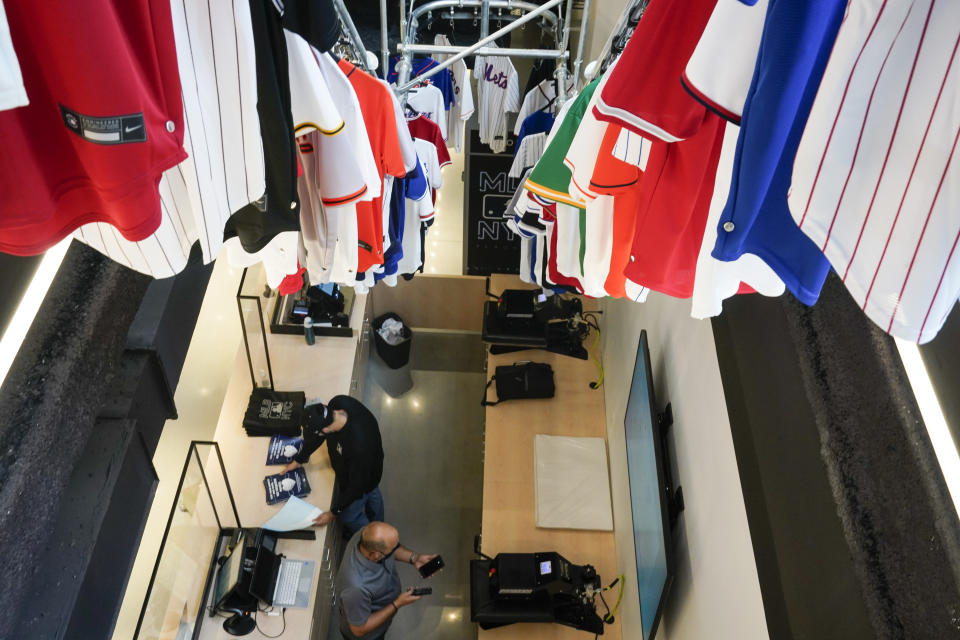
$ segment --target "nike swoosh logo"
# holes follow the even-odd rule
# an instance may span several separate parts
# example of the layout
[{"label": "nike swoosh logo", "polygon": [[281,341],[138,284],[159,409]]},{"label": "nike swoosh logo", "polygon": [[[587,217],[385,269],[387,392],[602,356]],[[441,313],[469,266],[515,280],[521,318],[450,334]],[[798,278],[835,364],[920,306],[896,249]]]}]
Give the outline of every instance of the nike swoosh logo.
[{"label": "nike swoosh logo", "polygon": [[129,133],[134,131],[142,127],[144,125],[136,125],[138,126],[130,127],[125,127],[124,130],[125,133]]}]

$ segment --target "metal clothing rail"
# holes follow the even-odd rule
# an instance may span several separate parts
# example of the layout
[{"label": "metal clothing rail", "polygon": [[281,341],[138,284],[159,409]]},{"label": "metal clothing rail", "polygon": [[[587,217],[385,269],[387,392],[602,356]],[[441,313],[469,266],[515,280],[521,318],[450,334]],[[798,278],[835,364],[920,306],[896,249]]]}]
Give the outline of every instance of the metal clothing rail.
[{"label": "metal clothing rail", "polygon": [[[559,12],[564,0],[551,0],[541,5],[515,0],[434,0],[411,10],[408,18],[406,0],[400,0],[401,15],[400,22],[400,42],[397,47],[401,57],[397,66],[398,80],[398,93],[403,95],[417,84],[449,67],[466,56],[476,54],[515,57],[550,58],[560,60],[555,75],[558,81],[558,98],[561,102],[566,98],[568,49],[573,4],[573,0],[566,0],[566,13]],[[481,11],[479,16],[481,37],[479,41],[468,47],[421,45],[413,43],[420,16],[429,12],[450,8],[452,18],[454,8],[479,7]],[[540,16],[555,26],[563,24],[563,31],[556,49],[515,49],[485,48],[489,43]],[[455,54],[411,82],[412,58],[414,53],[450,53]],[[490,7],[512,11],[516,9],[527,10],[525,14],[516,18],[509,24],[493,33],[489,33]],[[584,10],[581,18],[578,49],[574,72],[575,80],[579,75],[591,0],[584,0]],[[384,67],[388,65],[388,54],[386,50],[387,34],[386,0],[381,0],[381,32],[382,56]],[[559,17],[549,10],[558,6]]]},{"label": "metal clothing rail", "polygon": [[332,0],[336,11],[338,14],[342,23],[345,27],[352,46],[355,50],[359,58],[358,63],[361,68],[368,72],[372,72],[367,57],[367,52],[357,29],[345,5],[344,0]]}]

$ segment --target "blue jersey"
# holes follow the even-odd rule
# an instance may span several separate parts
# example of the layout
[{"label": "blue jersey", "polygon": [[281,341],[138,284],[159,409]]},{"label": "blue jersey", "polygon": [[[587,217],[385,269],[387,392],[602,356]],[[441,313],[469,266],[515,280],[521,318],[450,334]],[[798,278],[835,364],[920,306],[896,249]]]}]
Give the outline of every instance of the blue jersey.
[{"label": "blue jersey", "polygon": [[[734,164],[730,194],[718,225],[718,238],[712,254],[717,259],[731,261],[746,253],[757,255],[774,270],[793,294],[804,304],[814,304],[831,267],[820,250],[796,225],[787,206],[787,193],[790,185],[794,158],[847,5],[846,0],[770,0],[755,70],[744,108]],[[753,5],[757,0],[740,0]]]},{"label": "blue jersey", "polygon": [[[448,112],[455,99],[455,91],[452,73],[448,68],[425,80],[426,84],[431,84],[440,89],[443,95],[445,108]],[[411,79],[416,78],[439,64],[436,60],[430,57],[424,58],[413,58],[412,63]],[[387,78],[388,83],[396,83],[398,79],[398,74],[396,70],[396,65],[399,61],[399,57],[394,57],[389,60],[389,72]]]},{"label": "blue jersey", "polygon": [[514,155],[515,155],[524,137],[538,133],[548,133],[551,129],[556,118],[554,114],[546,111],[541,110],[533,113],[525,118],[520,129],[514,145]]},{"label": "blue jersey", "polygon": [[383,276],[396,274],[398,270],[398,264],[403,256],[402,240],[404,233],[406,210],[406,199],[419,200],[427,195],[428,185],[419,157],[413,170],[408,171],[405,177],[394,180],[390,205],[389,225],[387,229],[390,245],[384,253],[384,272],[374,274],[375,281],[379,281]]}]

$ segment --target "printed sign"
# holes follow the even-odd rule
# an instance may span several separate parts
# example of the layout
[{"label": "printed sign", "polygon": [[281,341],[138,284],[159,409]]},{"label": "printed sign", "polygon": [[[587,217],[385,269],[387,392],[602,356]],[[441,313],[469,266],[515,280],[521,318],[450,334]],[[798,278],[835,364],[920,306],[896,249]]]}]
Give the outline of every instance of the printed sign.
[{"label": "printed sign", "polygon": [[466,149],[465,190],[466,227],[465,232],[465,275],[489,275],[495,273],[519,273],[520,246],[519,239],[507,226],[504,214],[508,205],[520,183],[519,179],[507,177],[513,158],[514,136],[510,134],[506,152],[498,154],[493,153],[487,145],[480,142],[478,131],[471,130]]}]

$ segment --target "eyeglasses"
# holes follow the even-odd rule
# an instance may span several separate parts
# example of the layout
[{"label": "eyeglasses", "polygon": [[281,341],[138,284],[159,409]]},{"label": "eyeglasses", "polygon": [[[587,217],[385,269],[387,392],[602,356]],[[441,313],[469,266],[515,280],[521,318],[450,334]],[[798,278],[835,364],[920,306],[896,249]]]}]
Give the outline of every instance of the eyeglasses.
[{"label": "eyeglasses", "polygon": [[383,555],[383,557],[380,562],[382,562],[393,555],[400,547],[401,543],[398,541],[397,545],[391,550],[387,553]]}]

